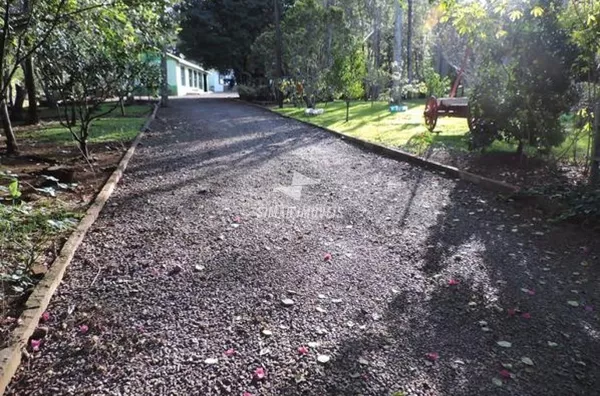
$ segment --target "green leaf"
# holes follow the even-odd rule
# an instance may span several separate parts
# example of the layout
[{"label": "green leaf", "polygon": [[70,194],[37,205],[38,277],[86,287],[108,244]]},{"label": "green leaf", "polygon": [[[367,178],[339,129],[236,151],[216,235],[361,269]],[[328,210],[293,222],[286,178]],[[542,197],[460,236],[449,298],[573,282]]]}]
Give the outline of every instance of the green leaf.
[{"label": "green leaf", "polygon": [[509,13],[509,19],[513,22],[522,18],[523,14],[523,12],[519,10],[514,10]]},{"label": "green leaf", "polygon": [[19,190],[19,183],[17,179],[12,179],[8,186],[9,192],[11,196],[12,199],[17,199],[21,196],[21,192]]},{"label": "green leaf", "polygon": [[531,15],[535,17],[540,17],[544,14],[544,10],[543,8],[539,6],[534,6],[530,12]]}]

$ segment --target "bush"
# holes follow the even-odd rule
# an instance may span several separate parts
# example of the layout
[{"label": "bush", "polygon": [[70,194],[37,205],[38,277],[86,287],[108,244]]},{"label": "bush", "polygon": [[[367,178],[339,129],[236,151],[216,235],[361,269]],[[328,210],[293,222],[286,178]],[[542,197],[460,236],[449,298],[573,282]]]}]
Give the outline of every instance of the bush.
[{"label": "bush", "polygon": [[450,80],[447,76],[443,77],[432,68],[427,68],[424,73],[424,82],[426,89],[426,95],[429,96],[443,97],[446,96],[450,89],[451,84]]},{"label": "bush", "polygon": [[275,99],[271,87],[268,85],[260,85],[256,86],[248,85],[238,85],[238,92],[240,99],[248,101],[274,101]]},{"label": "bush", "polygon": [[[494,139],[504,139],[518,144],[517,152],[521,153],[525,144],[542,151],[547,151],[552,147],[560,145],[565,139],[566,133],[560,122],[561,115],[569,111],[576,102],[576,96],[573,84],[569,78],[571,66],[577,55],[574,47],[569,44],[567,33],[557,26],[556,17],[551,15],[539,18],[528,15],[517,23],[507,25],[509,29],[502,42],[495,40],[478,49],[478,62],[469,100],[471,114],[479,125],[494,125],[495,131],[489,127],[475,128],[471,133],[471,140],[479,145],[489,145]],[[482,133],[487,136],[475,136]]]}]

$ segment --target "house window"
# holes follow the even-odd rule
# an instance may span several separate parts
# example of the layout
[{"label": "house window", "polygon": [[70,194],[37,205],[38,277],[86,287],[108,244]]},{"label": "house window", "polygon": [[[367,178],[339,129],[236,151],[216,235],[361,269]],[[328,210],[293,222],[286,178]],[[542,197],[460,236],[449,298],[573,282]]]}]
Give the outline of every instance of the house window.
[{"label": "house window", "polygon": [[184,86],[185,86],[185,69],[182,65],[180,68],[181,80],[181,85]]},{"label": "house window", "polygon": [[194,71],[194,87],[197,87],[198,85],[198,75],[196,71]]},{"label": "house window", "polygon": [[193,85],[193,73],[192,75],[193,71],[190,69],[188,69],[189,75],[189,86],[192,87]]}]

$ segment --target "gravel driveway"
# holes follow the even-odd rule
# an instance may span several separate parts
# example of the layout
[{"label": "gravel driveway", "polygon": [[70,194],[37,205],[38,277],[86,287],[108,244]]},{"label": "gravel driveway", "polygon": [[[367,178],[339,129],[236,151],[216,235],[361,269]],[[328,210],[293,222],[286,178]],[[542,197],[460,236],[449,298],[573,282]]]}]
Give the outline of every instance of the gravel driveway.
[{"label": "gravel driveway", "polygon": [[599,236],[563,226],[556,227],[472,185],[361,150],[322,131],[237,102],[211,99],[180,99],[161,112],[134,157],[121,184],[85,240],[49,308],[48,335],[38,351],[25,361],[6,394],[21,395],[278,395],[488,395],[600,395]]}]

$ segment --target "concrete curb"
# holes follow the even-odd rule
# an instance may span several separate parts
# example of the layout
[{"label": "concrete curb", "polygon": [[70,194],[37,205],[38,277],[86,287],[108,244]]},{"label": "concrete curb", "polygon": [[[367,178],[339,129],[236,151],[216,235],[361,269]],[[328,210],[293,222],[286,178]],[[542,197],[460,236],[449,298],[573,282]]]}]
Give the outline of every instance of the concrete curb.
[{"label": "concrete curb", "polygon": [[324,127],[320,126],[276,112],[266,107],[238,99],[234,99],[235,101],[261,109],[291,120],[303,123],[311,127],[317,128],[330,133],[366,150],[398,160],[403,161],[435,171],[443,172],[452,177],[467,181],[480,186],[486,189],[500,193],[511,195],[519,192],[520,188],[516,186],[465,171],[452,166],[446,165],[417,156],[399,149],[374,143],[355,137]]},{"label": "concrete curb", "polygon": [[44,277],[37,285],[25,304],[25,308],[19,319],[19,323],[10,336],[8,342],[8,346],[0,351],[0,395],[3,395],[13,376],[20,365],[23,349],[27,347],[28,340],[34,332],[42,314],[46,309],[77,249],[89,229],[93,224],[118,183],[144,134],[155,117],[159,107],[158,102],[133,142],[120,160],[118,165],[106,182],[86,212],[84,217],[62,247],[61,251]]}]

